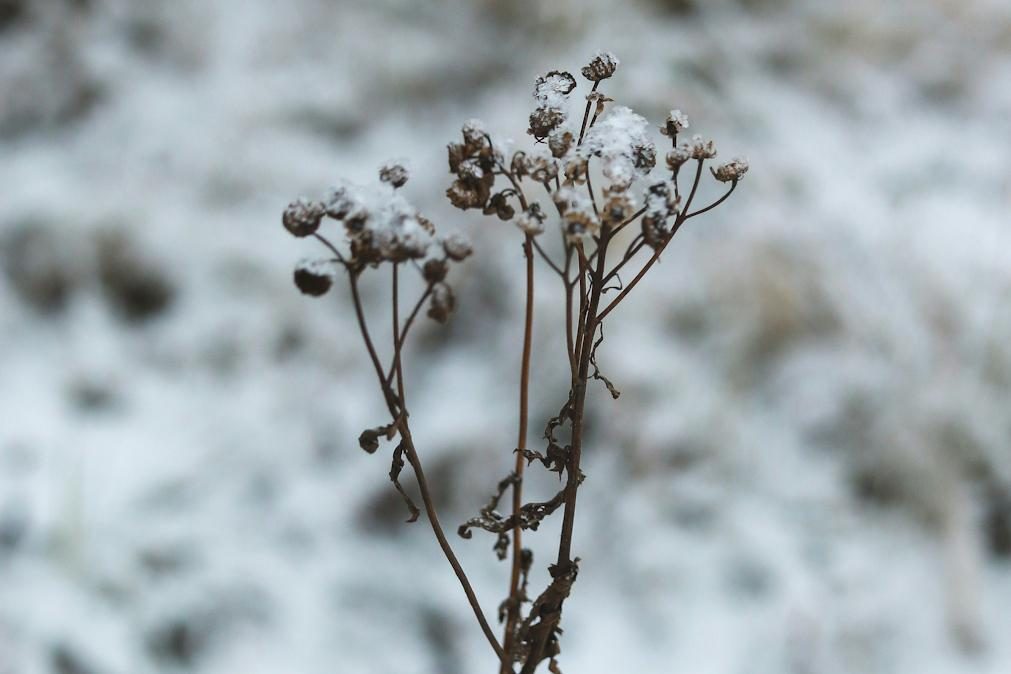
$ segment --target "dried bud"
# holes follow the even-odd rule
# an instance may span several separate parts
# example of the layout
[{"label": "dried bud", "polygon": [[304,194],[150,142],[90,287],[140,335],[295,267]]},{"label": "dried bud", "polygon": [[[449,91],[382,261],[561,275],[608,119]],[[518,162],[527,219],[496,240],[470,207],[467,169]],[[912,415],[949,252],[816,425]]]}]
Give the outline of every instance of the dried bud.
[{"label": "dried bud", "polygon": [[468,240],[459,234],[454,234],[443,240],[443,247],[446,254],[449,259],[459,262],[465,259],[471,255],[473,251],[472,247]]},{"label": "dried bud", "polygon": [[394,163],[384,165],[379,172],[379,176],[381,181],[390,185],[395,188],[399,188],[407,182],[409,175],[407,170],[403,165]]},{"label": "dried bud", "polygon": [[360,448],[370,454],[375,453],[379,447],[379,440],[382,435],[379,431],[384,430],[380,428],[378,429],[367,429],[360,434],[359,441]]},{"label": "dried bud", "polygon": [[714,169],[710,169],[717,180],[723,182],[738,182],[749,169],[749,163],[744,159],[740,158],[736,158]]},{"label": "dried bud", "polygon": [[299,263],[294,272],[294,281],[299,290],[304,294],[312,296],[320,296],[326,293],[332,285],[333,281],[332,273],[326,267],[326,263],[321,261],[304,261]]},{"label": "dried bud", "polygon": [[553,157],[560,158],[564,156],[569,150],[575,140],[573,135],[570,130],[558,128],[549,135],[548,140],[548,147]]},{"label": "dried bud", "polygon": [[692,155],[691,148],[686,144],[682,144],[681,146],[672,150],[667,153],[666,159],[667,168],[672,171],[676,171],[686,162],[690,159]]},{"label": "dried bud", "polygon": [[557,108],[551,107],[539,107],[530,114],[529,121],[529,128],[527,133],[533,136],[536,140],[541,141],[548,137],[551,132],[565,122],[566,117],[563,111]]},{"label": "dried bud", "polygon": [[325,213],[325,208],[321,203],[304,199],[299,199],[288,206],[283,212],[282,221],[285,228],[293,235],[297,237],[306,237],[316,232]]},{"label": "dried bud", "polygon": [[612,54],[608,52],[598,52],[593,58],[587,66],[583,67],[581,71],[583,76],[590,81],[600,81],[611,77],[619,64],[619,60]]},{"label": "dried bud", "polygon": [[422,271],[423,278],[429,283],[433,284],[442,282],[445,278],[448,272],[448,264],[443,260],[434,258],[426,261],[423,266]]},{"label": "dried bud", "polygon": [[515,214],[513,207],[509,204],[506,196],[504,192],[499,192],[492,195],[487,205],[484,207],[483,214],[486,215],[496,214],[502,220],[510,220]]},{"label": "dried bud", "polygon": [[591,92],[586,96],[586,100],[595,103],[595,107],[594,116],[597,117],[603,113],[607,102],[613,102],[613,99],[600,92]]},{"label": "dried bud", "polygon": [[670,111],[665,123],[665,127],[661,127],[661,134],[672,138],[682,131],[686,129],[690,126],[687,116],[679,109],[675,109]]},{"label": "dried bud", "polygon": [[699,135],[694,135],[690,145],[691,148],[692,158],[701,160],[714,158],[717,154],[714,142],[712,140],[706,141]]},{"label": "dried bud", "polygon": [[517,151],[512,157],[510,169],[514,176],[518,178],[523,177],[529,173],[530,166],[526,154],[522,151]]},{"label": "dried bud", "polygon": [[452,204],[456,207],[464,210],[474,208],[483,208],[487,201],[489,196],[489,190],[481,182],[473,186],[467,185],[463,180],[457,180],[448,188],[446,193]]},{"label": "dried bud", "polygon": [[529,206],[527,210],[520,215],[516,222],[517,227],[526,234],[536,236],[544,232],[544,226],[545,216],[539,204],[535,202]]},{"label": "dried bud", "polygon": [[433,288],[427,315],[434,320],[440,323],[445,323],[455,307],[455,298],[451,289],[448,285],[442,283]]}]

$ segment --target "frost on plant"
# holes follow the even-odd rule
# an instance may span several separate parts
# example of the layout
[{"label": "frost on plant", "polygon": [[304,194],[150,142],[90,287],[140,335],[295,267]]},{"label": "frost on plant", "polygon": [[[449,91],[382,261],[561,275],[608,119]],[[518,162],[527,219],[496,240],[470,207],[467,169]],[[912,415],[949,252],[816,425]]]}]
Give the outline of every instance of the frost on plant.
[{"label": "frost on plant", "polygon": [[[535,79],[532,110],[526,121],[531,146],[511,152],[476,119],[465,122],[459,138],[446,147],[450,180],[445,195],[455,207],[511,223],[522,237],[526,285],[523,341],[519,346],[520,398],[516,443],[501,439],[502,455],[489,461],[512,463],[487,503],[457,530],[467,540],[479,529],[493,534],[495,555],[511,561],[506,592],[498,611],[503,640],[497,638],[440,524],[418,450],[412,440],[403,366],[404,345],[422,307],[435,322],[447,322],[456,305],[448,280],[453,266],[471,256],[471,244],[458,235],[440,238],[433,224],[412,207],[400,190],[408,181],[408,171],[399,163],[384,164],[374,185],[338,184],[323,201],[300,199],[283,210],[282,224],[293,236],[318,240],[324,257],[299,264],[295,271],[295,283],[305,295],[323,296],[342,276],[347,283],[360,334],[389,417],[360,435],[359,444],[364,451],[377,454],[385,442],[393,445],[389,478],[404,500],[410,522],[425,513],[443,552],[459,579],[476,618],[499,662],[500,673],[530,674],[547,660],[550,672],[560,672],[562,610],[578,576],[579,558],[573,555],[576,495],[586,476],[580,471],[588,385],[597,381],[616,400],[620,391],[601,371],[596,353],[604,340],[604,323],[653,267],[684,223],[724,203],[749,169],[746,160],[737,159],[703,170],[718,155],[714,142],[699,135],[678,142],[689,123],[686,114],[675,108],[658,127],[605,94],[600,87],[616,73],[620,61],[611,53],[598,52],[579,72],[591,84],[584,94],[573,74],[555,69]],[[546,426],[539,449],[528,445],[528,394],[533,382],[531,368],[535,264],[543,264],[559,279],[554,291],[563,293],[565,311],[554,321],[569,362],[568,394]],[[357,288],[361,275],[387,270],[392,344],[377,345]],[[547,567],[552,581],[537,594],[527,594],[534,554],[521,541],[553,515],[562,518],[556,557]],[[534,463],[560,476],[561,489],[533,500],[523,498],[524,471]],[[696,202],[702,177],[727,185],[721,197],[703,206]],[[422,504],[416,506],[399,481],[408,464],[417,482]],[[422,291],[403,306],[402,272],[417,275]],[[668,139],[663,164],[658,168],[656,137]]]}]

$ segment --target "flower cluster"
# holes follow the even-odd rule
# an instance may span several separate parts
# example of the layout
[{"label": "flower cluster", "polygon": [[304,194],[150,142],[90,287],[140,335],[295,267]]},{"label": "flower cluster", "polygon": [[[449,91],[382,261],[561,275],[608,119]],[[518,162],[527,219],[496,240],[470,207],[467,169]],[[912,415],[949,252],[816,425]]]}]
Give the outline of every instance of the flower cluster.
[{"label": "flower cluster", "polygon": [[447,191],[447,195],[454,206],[461,209],[485,208],[489,200],[494,182],[494,171],[496,164],[500,159],[481,123],[477,120],[470,120],[462,128],[463,142],[448,144],[448,156],[450,172],[456,175],[456,180]]},{"label": "flower cluster", "polygon": [[[671,109],[659,132],[671,140],[671,149],[666,152],[665,163],[672,176],[664,183],[651,183],[645,193],[645,207],[637,214],[633,186],[646,180],[657,165],[657,149],[652,139],[649,121],[629,108],[617,104],[597,87],[614,74],[620,61],[612,54],[600,52],[580,71],[594,86],[586,96],[582,127],[572,128],[569,106],[578,83],[570,72],[552,70],[536,78],[532,95],[537,105],[530,115],[528,132],[539,146],[533,151],[516,150],[507,164],[481,123],[470,121],[463,127],[463,142],[449,144],[450,171],[457,177],[446,192],[452,204],[462,209],[481,209],[483,213],[513,223],[524,233],[534,237],[544,232],[547,215],[538,203],[527,201],[522,185],[525,179],[538,184],[549,193],[565,238],[572,244],[586,237],[598,237],[603,227],[620,228],[634,215],[643,214],[642,233],[644,244],[658,251],[672,235],[681,206],[676,185],[680,168],[689,161],[702,163],[717,157],[715,143],[697,134],[679,143],[679,136],[691,126],[687,117],[680,109]],[[710,170],[717,181],[736,183],[747,170],[747,161],[736,160]],[[600,201],[594,198],[592,182],[597,171],[604,177]],[[508,185],[496,187],[496,179],[500,176],[508,180]]]},{"label": "flower cluster", "polygon": [[[431,288],[429,316],[444,322],[454,306],[452,291],[445,281],[451,263],[460,262],[472,254],[471,246],[462,236],[454,235],[444,239],[437,236],[434,225],[411,205],[398,189],[408,181],[409,173],[400,163],[383,165],[379,172],[379,182],[366,187],[345,182],[332,189],[324,201],[315,201],[301,198],[290,204],[282,213],[282,224],[289,233],[300,238],[314,236],[324,244],[332,255],[327,258],[300,262],[294,272],[295,285],[306,295],[321,296],[333,285],[338,268],[343,266],[352,276],[385,263],[411,263]],[[326,218],[341,224],[343,232],[343,251],[319,232]],[[470,144],[475,143],[476,134],[471,133]]]}]

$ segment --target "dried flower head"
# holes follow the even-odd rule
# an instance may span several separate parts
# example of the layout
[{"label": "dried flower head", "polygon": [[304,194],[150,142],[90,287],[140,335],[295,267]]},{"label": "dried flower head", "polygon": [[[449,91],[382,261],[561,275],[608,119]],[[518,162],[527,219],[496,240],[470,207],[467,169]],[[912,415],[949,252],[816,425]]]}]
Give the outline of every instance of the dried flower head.
[{"label": "dried flower head", "polygon": [[671,235],[667,224],[670,218],[677,216],[678,212],[679,200],[672,191],[669,182],[658,182],[649,186],[644,193],[645,211],[642,217],[641,225],[644,242],[655,250],[665,245]]},{"label": "dried flower head", "polygon": [[564,123],[566,119],[565,113],[560,108],[542,106],[534,110],[529,117],[529,127],[527,133],[533,136],[537,141],[542,141],[550,135],[553,131]]},{"label": "dried flower head", "polygon": [[347,215],[354,204],[350,198],[347,191],[344,187],[336,187],[330,191],[325,204],[326,215],[336,220],[343,220]]},{"label": "dried flower head", "polygon": [[749,166],[748,162],[742,158],[735,158],[728,162],[721,165],[715,169],[710,168],[713,175],[718,181],[725,182],[738,182],[748,170]]},{"label": "dried flower head", "polygon": [[564,157],[572,146],[575,140],[572,132],[567,129],[559,128],[551,132],[548,137],[548,147],[553,157],[558,158]]},{"label": "dried flower head", "polygon": [[699,134],[692,137],[690,146],[692,158],[699,160],[709,159],[714,158],[718,153],[712,140],[705,141]]},{"label": "dried flower head", "polygon": [[440,283],[446,278],[448,271],[448,265],[445,260],[436,258],[427,259],[422,268],[422,275],[425,280],[430,283]]},{"label": "dried flower head", "polygon": [[620,62],[615,55],[609,52],[598,51],[591,60],[589,64],[583,67],[581,71],[583,76],[588,80],[597,82],[611,77],[615,72]]},{"label": "dried flower head", "polygon": [[282,222],[284,227],[293,235],[297,237],[308,237],[317,231],[326,212],[324,205],[319,202],[302,198],[288,205],[282,215]]},{"label": "dried flower head", "polygon": [[665,126],[661,128],[661,134],[672,138],[682,131],[690,127],[687,116],[679,109],[671,110],[665,122]]},{"label": "dried flower head", "polygon": [[615,192],[609,194],[607,199],[604,203],[601,212],[601,219],[609,226],[614,226],[622,223],[634,213],[636,205],[632,197],[626,192]]},{"label": "dried flower head", "polygon": [[402,164],[396,163],[389,163],[380,168],[379,175],[382,182],[389,184],[394,188],[398,188],[402,186],[407,182],[409,175],[408,171]]},{"label": "dried flower head", "polygon": [[465,144],[472,146],[482,146],[488,142],[487,135],[483,122],[475,117],[466,121],[461,129]]},{"label": "dried flower head", "polygon": [[530,159],[529,169],[530,177],[535,181],[541,183],[547,183],[555,179],[558,175],[558,163],[554,158],[538,155]]},{"label": "dried flower head", "polygon": [[484,215],[496,214],[501,220],[511,220],[515,213],[514,209],[509,203],[505,192],[498,192],[491,196],[490,200],[483,210]]},{"label": "dried flower head", "polygon": [[690,146],[686,144],[682,145],[669,151],[666,156],[666,164],[668,169],[672,171],[676,171],[685,163],[692,158],[692,151]]},{"label": "dried flower head", "polygon": [[553,200],[559,213],[562,217],[566,237],[573,242],[585,236],[598,234],[600,230],[600,222],[594,212],[592,202],[585,194],[570,187],[563,187],[553,193]]},{"label": "dried flower head", "polygon": [[546,218],[539,204],[535,202],[517,218],[516,223],[517,227],[526,234],[533,236],[537,236],[544,232],[544,222]]},{"label": "dried flower head", "polygon": [[331,287],[333,283],[333,274],[327,262],[318,260],[303,260],[296,266],[293,276],[295,284],[303,294],[316,297],[324,295]]},{"label": "dried flower head", "polygon": [[563,103],[567,97],[576,87],[576,79],[572,74],[564,71],[552,71],[538,77],[535,83],[534,97],[542,104],[556,107]]},{"label": "dried flower head", "polygon": [[472,254],[473,250],[469,241],[464,237],[458,234],[453,234],[443,240],[443,248],[446,255],[449,259],[458,262],[464,260]]},{"label": "dried flower head", "polygon": [[655,164],[655,147],[649,137],[649,122],[626,106],[612,107],[592,128],[586,132],[583,143],[576,149],[579,155],[588,159],[592,157],[599,158],[604,175],[611,182],[610,190],[627,190],[635,180],[648,174]]},{"label": "dried flower head", "polygon": [[446,323],[455,306],[455,297],[450,287],[443,282],[433,287],[429,303],[429,307],[427,315],[438,323]]},{"label": "dried flower head", "polygon": [[564,172],[565,184],[569,186],[584,184],[587,180],[588,164],[588,160],[582,157],[575,156],[567,160],[564,165]]}]

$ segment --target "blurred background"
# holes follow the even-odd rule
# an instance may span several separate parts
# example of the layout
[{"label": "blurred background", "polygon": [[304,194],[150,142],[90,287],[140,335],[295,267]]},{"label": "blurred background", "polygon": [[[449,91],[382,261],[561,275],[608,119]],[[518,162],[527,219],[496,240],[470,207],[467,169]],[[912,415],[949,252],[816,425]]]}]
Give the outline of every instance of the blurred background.
[{"label": "blurred background", "polygon": [[[454,272],[459,311],[448,328],[422,323],[409,357],[414,430],[449,529],[475,513],[512,462],[521,308],[519,234],[507,224],[448,207],[445,146],[470,116],[523,146],[534,77],[550,69],[577,71],[597,48],[614,51],[623,64],[602,90],[659,125],[672,107],[686,111],[696,132],[715,138],[722,158],[745,154],[753,168],[729,203],[686,229],[610,325],[600,365],[624,395],[617,401],[595,388],[574,550],[584,561],[566,613],[561,668],[569,674],[637,671],[712,674],[1011,672],[1011,5],[1004,0],[659,0],[293,1],[0,0],[0,674],[131,674],[149,672],[460,673],[496,671],[493,658],[426,524],[403,525],[404,510],[387,479],[389,449],[368,457],[356,446],[359,431],[386,421],[343,294],[306,299],[290,283],[295,261],[317,251],[281,229],[280,210],[297,195],[319,197],[341,176],[370,181],[380,162],[405,157],[413,170],[406,194],[445,231],[463,231],[479,252]],[[558,282],[540,275],[532,439],[564,399]],[[454,543],[490,614],[506,592],[507,571],[482,534]],[[544,587],[557,522],[535,535],[535,588]],[[532,477],[531,496],[551,496],[558,483]],[[365,287],[370,307],[381,308],[381,285]]]}]

